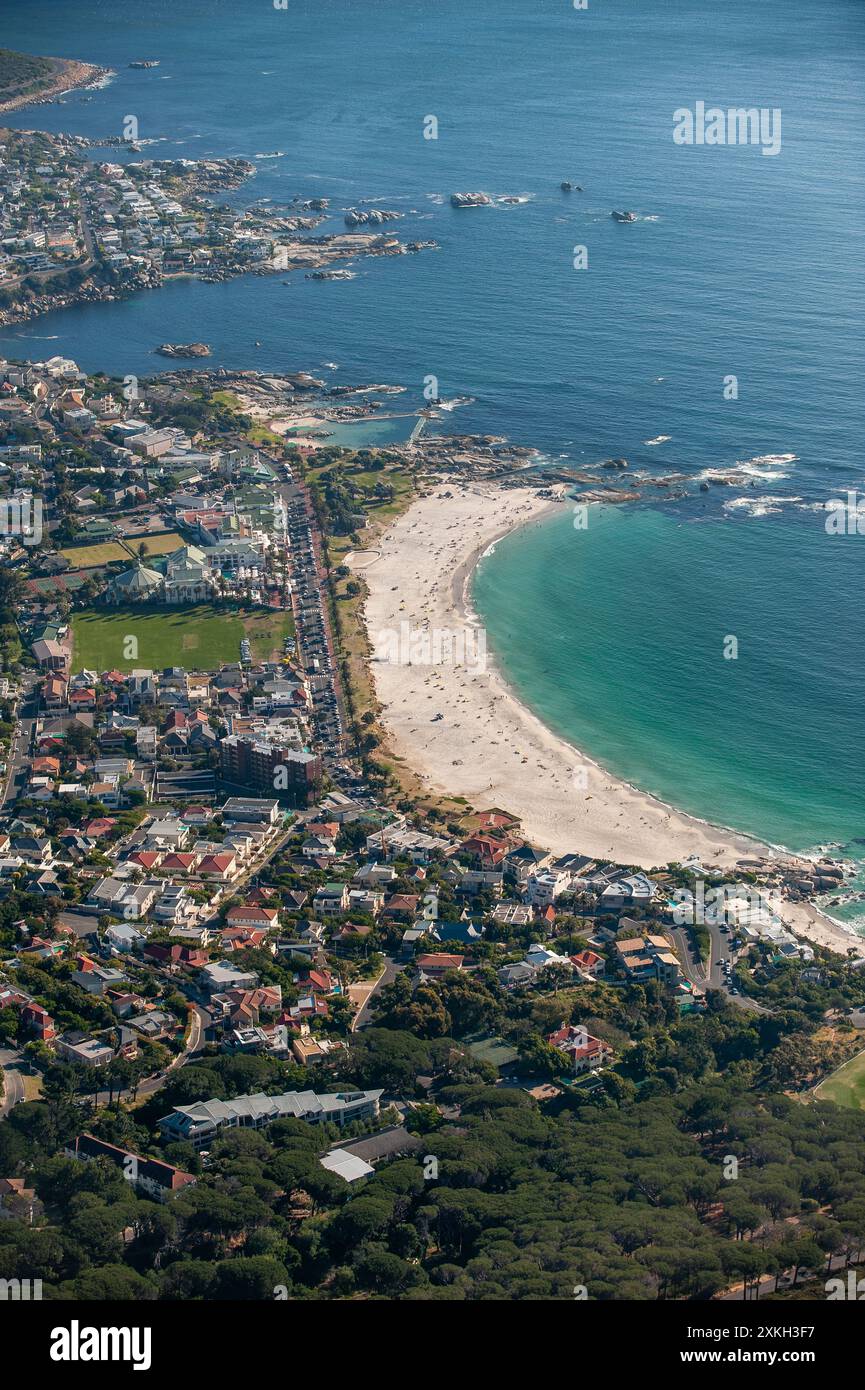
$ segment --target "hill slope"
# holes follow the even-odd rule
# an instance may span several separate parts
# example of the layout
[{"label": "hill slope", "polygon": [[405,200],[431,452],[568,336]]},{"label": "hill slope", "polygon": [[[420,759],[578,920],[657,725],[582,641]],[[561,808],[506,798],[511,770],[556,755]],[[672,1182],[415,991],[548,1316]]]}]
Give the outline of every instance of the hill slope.
[{"label": "hill slope", "polygon": [[0,48],[0,112],[13,110],[34,101],[43,101],[78,86],[84,85],[99,76],[101,70],[95,66],[72,60],[37,56]]}]

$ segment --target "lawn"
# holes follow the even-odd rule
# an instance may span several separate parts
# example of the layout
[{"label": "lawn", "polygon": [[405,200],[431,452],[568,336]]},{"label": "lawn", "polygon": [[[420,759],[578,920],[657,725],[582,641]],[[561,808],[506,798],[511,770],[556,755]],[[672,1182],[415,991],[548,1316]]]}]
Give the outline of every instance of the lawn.
[{"label": "lawn", "polygon": [[295,633],[293,618],[290,611],[262,609],[250,614],[244,614],[242,619],[245,635],[249,639],[253,658],[262,661],[281,658],[283,652],[283,645],[285,637],[293,637]]},{"label": "lawn", "polygon": [[157,556],[169,554],[182,548],[185,543],[182,537],[174,532],[169,532],[139,536],[132,536],[125,538],[125,544],[135,557],[138,558],[139,552],[139,547],[143,545],[147,556]]},{"label": "lawn", "polygon": [[43,1079],[41,1075],[32,1075],[28,1073],[23,1075],[24,1097],[26,1101],[35,1101],[41,1098],[42,1094]]},{"label": "lawn", "polygon": [[124,671],[139,668],[159,669],[172,666],[183,666],[190,670],[210,670],[239,659],[240,642],[244,634],[244,620],[234,611],[218,609],[210,604],[190,608],[172,609],[149,607],[131,607],[107,610],[87,609],[73,615],[73,671],[84,667],[102,672],[115,668]]},{"label": "lawn", "polygon": [[284,441],[282,437],[261,423],[255,423],[246,430],[246,436],[250,443],[257,446],[268,446],[281,452]]},{"label": "lawn", "polygon": [[90,545],[75,546],[63,549],[60,553],[67,559],[72,567],[76,569],[95,568],[118,562],[131,562],[130,552],[114,540]]},{"label": "lawn", "polygon": [[865,1110],[865,1051],[859,1053],[832,1075],[815,1088],[813,1095],[816,1100],[827,1100],[846,1108]]}]

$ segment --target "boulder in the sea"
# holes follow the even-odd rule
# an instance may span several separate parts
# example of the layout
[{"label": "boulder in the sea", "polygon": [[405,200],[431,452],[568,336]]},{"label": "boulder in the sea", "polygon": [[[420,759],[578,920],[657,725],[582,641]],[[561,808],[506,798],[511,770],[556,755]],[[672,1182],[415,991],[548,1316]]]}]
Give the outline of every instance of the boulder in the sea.
[{"label": "boulder in the sea", "polygon": [[492,198],[487,194],[483,192],[463,192],[451,194],[451,205],[455,208],[465,208],[492,205]]},{"label": "boulder in the sea", "polygon": [[179,344],[165,343],[156,348],[156,352],[162,355],[175,358],[184,358],[205,357],[211,355],[210,345],[200,342],[186,344]]}]

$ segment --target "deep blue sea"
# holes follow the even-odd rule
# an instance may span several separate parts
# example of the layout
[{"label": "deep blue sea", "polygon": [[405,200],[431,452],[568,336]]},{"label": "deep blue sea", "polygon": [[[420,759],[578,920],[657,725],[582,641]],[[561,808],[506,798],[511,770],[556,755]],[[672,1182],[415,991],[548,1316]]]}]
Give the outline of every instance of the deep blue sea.
[{"label": "deep blue sea", "polygon": [[[88,60],[117,69],[109,86],[4,118],[8,124],[110,137],[132,113],[153,157],[247,156],[259,172],[233,199],[330,196],[335,213],[366,198],[406,212],[399,234],[439,241],[440,251],[364,264],[349,283],[248,277],[223,286],[180,282],[121,304],[77,309],[0,333],[0,352],[29,357],[62,350],[86,368],[147,375],[161,366],[152,349],[164,339],[209,341],[216,365],[324,371],[334,380],[393,381],[409,387],[399,406],[419,404],[425,376],[436,374],[442,394],[476,398],[450,417],[450,428],[504,433],[556,460],[585,465],[624,455],[632,471],[737,472],[737,486],[594,519],[576,549],[568,520],[507,541],[483,564],[475,591],[494,648],[523,696],[562,731],[621,774],[700,814],[801,848],[834,842],[861,856],[865,824],[863,760],[865,536],[827,537],[818,506],[850,489],[865,492],[863,346],[865,204],[865,5],[859,0],[597,0],[579,11],[567,0],[293,0],[285,11],[256,0],[2,0],[3,45]],[[674,110],[696,104],[781,109],[781,151],[773,158],[754,146],[680,146],[672,140]],[[448,195],[462,189],[526,197],[523,203],[455,212]],[[737,664],[718,657],[719,628],[742,639]],[[611,220],[611,208],[635,209],[639,220],[625,227]],[[428,115],[438,118],[438,140],[422,138]],[[150,72],[127,68],[139,58],[160,59]],[[587,248],[588,269],[572,267],[577,246]],[[724,379],[736,377],[738,399],[724,399]],[[584,189],[563,195],[563,178]]]}]

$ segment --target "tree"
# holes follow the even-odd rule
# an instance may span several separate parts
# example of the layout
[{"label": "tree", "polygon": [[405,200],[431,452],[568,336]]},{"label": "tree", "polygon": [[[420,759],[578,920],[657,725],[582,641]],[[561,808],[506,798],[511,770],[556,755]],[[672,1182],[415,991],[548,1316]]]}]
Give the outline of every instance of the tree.
[{"label": "tree", "polygon": [[291,1284],[288,1272],[281,1262],[269,1256],[238,1257],[219,1263],[216,1268],[211,1297],[220,1300],[253,1300],[258,1301],[271,1300],[276,1296],[277,1290],[289,1289]]},{"label": "tree", "polygon": [[58,1288],[58,1297],[64,1300],[79,1302],[100,1301],[147,1301],[157,1298],[157,1286],[146,1278],[121,1263],[107,1264],[99,1269],[86,1269],[72,1279],[60,1284]]}]

